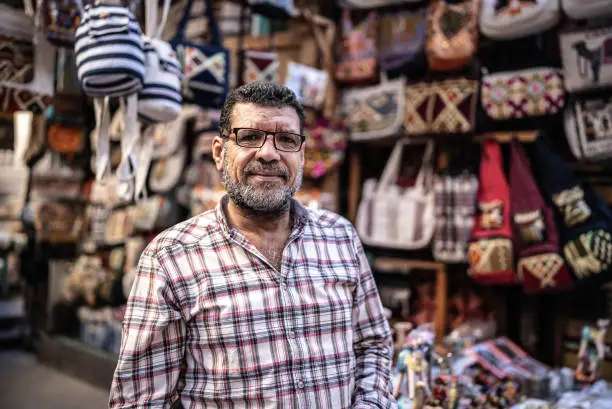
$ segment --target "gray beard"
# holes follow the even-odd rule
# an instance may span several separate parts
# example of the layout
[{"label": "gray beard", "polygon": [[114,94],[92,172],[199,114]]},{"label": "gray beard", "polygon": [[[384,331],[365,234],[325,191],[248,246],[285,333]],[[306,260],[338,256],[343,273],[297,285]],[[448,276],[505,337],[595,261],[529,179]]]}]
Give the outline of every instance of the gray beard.
[{"label": "gray beard", "polygon": [[221,181],[230,198],[236,206],[246,213],[260,218],[269,219],[275,219],[289,211],[292,198],[297,191],[301,187],[303,174],[302,163],[301,159],[297,177],[295,183],[291,186],[280,186],[276,183],[264,183],[256,187],[233,179],[230,175],[227,158],[227,152],[224,148],[222,156],[222,168]]}]

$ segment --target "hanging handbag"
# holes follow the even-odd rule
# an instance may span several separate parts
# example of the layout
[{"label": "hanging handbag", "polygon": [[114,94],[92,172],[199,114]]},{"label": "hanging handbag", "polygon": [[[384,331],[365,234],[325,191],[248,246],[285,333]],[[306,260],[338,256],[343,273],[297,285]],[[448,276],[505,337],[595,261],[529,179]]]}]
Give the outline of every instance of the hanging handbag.
[{"label": "hanging handbag", "polygon": [[533,170],[548,201],[552,204],[558,219],[557,227],[560,233],[564,257],[577,282],[591,281],[596,283],[608,281],[612,272],[612,215],[609,209],[602,199],[588,186],[582,183],[568,166],[552,149],[542,138],[538,138],[533,145]]},{"label": "hanging handbag", "polygon": [[176,51],[182,66],[184,75],[183,82],[183,98],[185,102],[209,108],[220,108],[229,92],[229,82],[230,62],[229,51],[223,47],[221,34],[214,13],[212,0],[206,0],[206,14],[209,32],[212,40],[210,45],[202,45],[193,43],[186,40],[186,30],[192,11],[194,0],[188,0],[185,12],[178,26],[177,32],[170,43]]},{"label": "hanging handbag", "polygon": [[488,116],[495,120],[503,120],[554,115],[558,113],[565,107],[565,90],[561,70],[555,68],[539,67],[524,70],[489,74],[483,76],[481,88],[481,105]]},{"label": "hanging handbag", "polygon": [[503,171],[501,148],[495,140],[488,140],[483,143],[479,177],[479,188],[477,197],[478,211],[468,251],[468,259],[470,266],[469,275],[478,282],[485,285],[511,285],[517,282],[514,270],[513,236],[512,232],[510,192],[508,184]]},{"label": "hanging handbag", "polygon": [[346,122],[350,132],[350,139],[357,141],[378,139],[398,134],[404,120],[405,107],[404,78],[395,80],[384,81],[375,86],[349,90],[345,93],[342,103],[342,108],[346,115]]},{"label": "hanging handbag", "polygon": [[53,44],[62,47],[67,47],[72,48],[75,40],[75,33],[76,29],[80,23],[81,16],[77,5],[72,0],[44,0],[44,15],[45,27],[48,41]]},{"label": "hanging handbag", "polygon": [[149,124],[170,122],[179,116],[182,104],[181,86],[182,74],[180,64],[172,47],[166,42],[160,39],[167,17],[170,5],[170,0],[165,0],[163,8],[161,21],[158,25],[157,12],[157,0],[148,0],[146,4],[146,21],[147,27],[146,31],[147,37],[143,37],[143,48],[145,59],[145,74],[143,86],[138,95],[138,114],[141,122]]},{"label": "hanging handbag", "polygon": [[476,121],[476,113],[478,93],[478,81],[461,78],[457,79],[449,79],[437,82],[431,84],[430,98],[427,115],[427,122],[428,132],[435,134],[463,134],[473,132]]},{"label": "hanging handbag", "polygon": [[137,92],[141,89],[145,74],[145,60],[143,49],[142,31],[131,10],[127,7],[99,4],[86,5],[82,13],[82,20],[76,31],[75,46],[77,73],[83,91],[88,95],[94,97],[115,97],[126,96]]},{"label": "hanging handbag", "polygon": [[359,206],[356,225],[362,241],[368,245],[405,250],[424,248],[429,244],[433,236],[435,225],[432,157],[434,148],[433,142],[429,141],[426,147],[422,165],[417,177],[415,185],[401,190],[395,183],[401,166],[401,157],[404,146],[410,143],[409,139],[404,138],[396,143],[379,182],[369,179],[365,181],[362,198]]},{"label": "hanging handbag", "polygon": [[5,5],[0,5],[0,82],[8,81],[22,84],[31,82],[34,76],[35,48],[33,43],[34,35],[32,19],[26,15],[23,11],[15,9]]},{"label": "hanging handbag", "polygon": [[579,160],[583,159],[593,161],[605,160],[612,157],[612,97],[600,96],[601,97],[577,98],[570,102],[565,112],[565,131],[568,142],[573,155]]},{"label": "hanging handbag", "polygon": [[426,7],[415,11],[405,10],[398,12],[386,13],[381,16],[380,26],[379,49],[379,63],[382,70],[386,71],[398,69],[418,59],[419,54],[423,52],[425,41],[427,20],[426,19]]},{"label": "hanging handbag", "polygon": [[469,66],[478,48],[478,13],[480,9],[480,0],[471,0],[450,3],[444,0],[438,0],[432,4],[429,10],[426,49],[429,65],[432,70],[441,71],[448,71],[459,70]]},{"label": "hanging handbag", "polygon": [[322,107],[325,97],[325,93],[328,83],[328,72],[301,64],[289,61],[288,65],[285,86],[294,92],[299,102],[305,106],[318,109]]},{"label": "hanging handbag", "polygon": [[561,6],[565,14],[572,19],[579,20],[608,16],[612,14],[612,0],[560,0]]},{"label": "hanging handbag", "polygon": [[344,9],[342,15],[342,40],[339,44],[340,48],[338,52],[339,60],[336,67],[335,76],[337,81],[348,84],[353,84],[368,83],[376,80],[378,76],[377,67],[377,47],[376,34],[378,30],[378,13],[374,11],[370,11],[365,19],[355,27],[351,19],[351,14],[348,9]]},{"label": "hanging handbag", "polygon": [[560,21],[561,15],[559,4],[559,0],[482,0],[483,3],[480,18],[480,29],[483,34],[491,39],[502,40],[521,38],[544,32],[554,27]]},{"label": "hanging handbag", "polygon": [[517,272],[526,292],[530,293],[544,291],[568,289],[572,287],[572,281],[564,260],[559,253],[560,248],[557,230],[552,209],[546,204],[533,178],[530,168],[529,162],[523,149],[517,141],[513,140],[511,146],[510,183],[510,189],[512,216],[516,234]]},{"label": "hanging handbag", "polygon": [[571,92],[577,92],[612,87],[612,26],[595,29],[589,29],[560,33],[560,45],[566,89]]},{"label": "hanging handbag", "polygon": [[244,50],[244,62],[243,83],[247,84],[257,81],[263,81],[273,83],[279,83],[279,74],[280,62],[278,54],[276,52],[268,51]]}]

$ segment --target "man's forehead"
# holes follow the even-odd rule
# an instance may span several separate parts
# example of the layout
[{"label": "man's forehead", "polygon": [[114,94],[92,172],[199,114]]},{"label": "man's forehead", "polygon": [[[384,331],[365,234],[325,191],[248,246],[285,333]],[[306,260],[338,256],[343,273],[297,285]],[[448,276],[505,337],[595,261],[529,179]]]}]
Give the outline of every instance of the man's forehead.
[{"label": "man's forehead", "polygon": [[255,123],[265,122],[272,122],[279,125],[285,125],[290,127],[295,126],[299,126],[299,118],[294,108],[289,106],[287,107],[272,107],[259,105],[251,103],[237,103],[234,107],[232,114],[232,122],[233,126],[237,126],[239,124],[246,126],[251,126]]}]

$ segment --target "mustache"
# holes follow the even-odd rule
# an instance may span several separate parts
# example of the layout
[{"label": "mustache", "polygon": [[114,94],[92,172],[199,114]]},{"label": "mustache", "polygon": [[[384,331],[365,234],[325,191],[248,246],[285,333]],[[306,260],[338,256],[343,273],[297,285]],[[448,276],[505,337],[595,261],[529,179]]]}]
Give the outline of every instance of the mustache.
[{"label": "mustache", "polygon": [[263,173],[276,175],[281,176],[286,178],[288,175],[288,169],[282,166],[278,163],[268,163],[256,162],[248,165],[244,170],[245,174],[250,175]]}]

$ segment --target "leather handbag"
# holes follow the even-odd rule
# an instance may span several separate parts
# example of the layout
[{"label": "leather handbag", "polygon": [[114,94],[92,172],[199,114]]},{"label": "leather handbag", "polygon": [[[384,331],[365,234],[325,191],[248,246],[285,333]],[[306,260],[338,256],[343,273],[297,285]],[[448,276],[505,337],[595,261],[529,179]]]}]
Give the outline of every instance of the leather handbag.
[{"label": "leather handbag", "polygon": [[561,6],[565,15],[575,20],[580,20],[608,16],[612,14],[612,0],[560,0]]},{"label": "leather handbag", "polygon": [[133,13],[128,7],[100,4],[86,5],[82,12],[82,20],[76,31],[75,46],[77,73],[83,91],[88,95],[94,97],[118,97],[131,95],[141,90],[145,74],[145,60],[143,49],[142,31]]},{"label": "leather handbag", "polygon": [[560,245],[553,211],[545,202],[536,184],[531,171],[528,158],[519,143],[515,139],[511,145],[510,182],[511,204],[514,229],[516,233],[517,271],[520,279],[526,292],[531,293],[535,292],[564,290],[572,287],[572,281],[564,260],[559,253]]},{"label": "leather handbag", "polygon": [[612,214],[606,204],[591,188],[580,181],[568,166],[543,138],[538,138],[533,145],[533,171],[538,180],[546,199],[551,203],[557,217],[557,226],[560,232],[563,254],[567,263],[570,268],[577,283],[588,282],[601,283],[609,280],[612,273]]},{"label": "leather handbag", "polygon": [[358,211],[356,225],[362,241],[368,245],[404,250],[419,249],[428,246],[432,239],[435,227],[435,214],[433,182],[433,170],[432,161],[434,146],[432,140],[427,143],[421,168],[419,172],[414,187],[401,188],[394,183],[398,178],[401,165],[402,151],[406,145],[410,144],[410,139],[404,138],[396,143],[379,182],[373,179],[366,180],[364,184],[363,193]]},{"label": "leather handbag", "polygon": [[560,45],[564,76],[566,89],[570,92],[579,92],[612,87],[612,26],[595,29],[587,29],[561,33],[559,41]]},{"label": "leather handbag", "polygon": [[503,72],[485,75],[482,80],[481,91],[481,105],[488,116],[495,120],[503,120],[554,115],[562,111],[565,105],[565,92],[562,72],[557,68],[539,67],[517,71]]},{"label": "leather handbag", "polygon": [[612,97],[600,96],[601,97],[576,98],[571,101],[564,113],[564,117],[565,132],[572,154],[579,160],[596,161],[609,159],[612,155]]},{"label": "leather handbag", "polygon": [[406,10],[398,12],[386,13],[381,16],[380,26],[379,47],[379,63],[382,70],[386,71],[399,69],[408,64],[415,61],[424,50],[425,43],[427,22],[426,15],[427,8],[422,8],[414,11]]},{"label": "leather handbag", "polygon": [[480,29],[483,34],[491,39],[502,40],[521,38],[547,31],[557,25],[561,18],[561,13],[559,4],[559,0],[537,0],[533,1],[517,0],[513,1],[499,0],[482,0],[482,8],[480,16]]},{"label": "leather handbag", "polygon": [[355,141],[372,140],[395,135],[400,131],[404,119],[405,107],[404,78],[395,80],[384,81],[378,85],[356,89],[352,89],[346,92],[343,97],[342,108],[346,115],[346,122],[350,132],[350,138]]},{"label": "leather handbag", "polygon": [[517,279],[514,269],[514,257],[513,234],[511,218],[510,188],[503,172],[502,153],[499,145],[494,139],[483,142],[479,176],[479,188],[477,196],[477,214],[468,251],[468,259],[470,267],[469,273],[471,277],[481,284],[488,285],[512,285],[517,283]]},{"label": "leather handbag", "polygon": [[478,47],[478,13],[480,9],[480,0],[469,0],[451,3],[444,0],[438,0],[430,6],[428,17],[428,26],[426,48],[429,66],[432,70],[441,71],[452,71],[462,69],[470,65]]},{"label": "leather handbag", "polygon": [[370,11],[365,19],[355,26],[352,23],[350,10],[344,9],[342,13],[342,39],[339,43],[339,48],[338,53],[339,59],[336,66],[335,76],[337,81],[348,84],[354,84],[369,83],[374,81],[378,78],[377,63],[378,54],[377,51],[377,36],[379,20],[378,13],[374,11]]},{"label": "leather handbag", "polygon": [[229,82],[230,62],[229,51],[223,47],[222,39],[213,8],[212,0],[206,0],[206,14],[211,41],[209,45],[197,44],[186,40],[186,28],[191,16],[194,0],[188,0],[185,12],[178,26],[177,32],[170,43],[176,51],[182,66],[184,75],[183,82],[183,98],[185,102],[208,108],[220,108],[229,92]]}]

